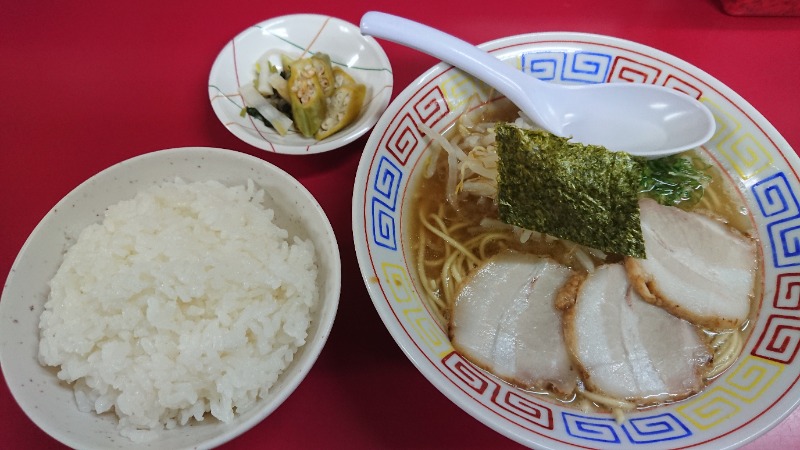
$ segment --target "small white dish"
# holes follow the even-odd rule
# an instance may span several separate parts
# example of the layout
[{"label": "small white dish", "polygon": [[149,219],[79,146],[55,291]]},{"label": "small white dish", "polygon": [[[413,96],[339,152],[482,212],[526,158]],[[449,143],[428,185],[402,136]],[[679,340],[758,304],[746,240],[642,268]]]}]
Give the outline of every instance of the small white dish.
[{"label": "small white dish", "polygon": [[[233,151],[213,148],[192,147],[164,150],[145,154],[119,163],[96,174],[69,193],[45,215],[24,244],[13,265],[0,298],[0,363],[6,384],[23,411],[40,428],[55,439],[72,448],[89,449],[133,449],[150,448],[193,449],[219,446],[250,429],[278,408],[303,380],[317,359],[331,331],[338,306],[341,283],[341,261],[336,239],[329,221],[317,201],[299,182],[281,169],[256,157]],[[138,444],[119,434],[117,417],[112,414],[97,414],[79,411],[72,387],[59,381],[53,368],[40,365],[37,358],[39,347],[39,318],[49,294],[49,282],[61,264],[65,252],[75,241],[81,230],[93,223],[101,221],[107,207],[133,197],[145,187],[174,180],[177,176],[187,182],[214,180],[229,186],[242,185],[249,179],[266,192],[264,205],[275,210],[274,223],[294,235],[313,241],[317,254],[319,295],[316,307],[311,310],[312,319],[305,344],[295,353],[292,361],[280,375],[266,396],[259,399],[253,407],[236,415],[228,424],[207,415],[205,420],[161,431],[155,441]]]},{"label": "small white dish", "polygon": [[[392,93],[393,79],[391,66],[387,56],[375,39],[361,34],[357,26],[332,16],[310,14],[297,14],[273,18],[247,28],[226,44],[212,66],[208,84],[209,97],[213,110],[224,126],[236,136],[249,144],[267,151],[286,154],[313,154],[332,150],[348,144],[369,131],[387,107]],[[276,50],[295,55],[310,55],[320,52],[330,55],[332,64],[342,67],[357,81],[367,86],[365,103],[357,120],[339,132],[321,141],[305,137],[294,129],[284,136],[245,115],[241,115],[243,103],[238,93],[240,84],[251,81],[254,76],[254,62],[269,50]]]}]

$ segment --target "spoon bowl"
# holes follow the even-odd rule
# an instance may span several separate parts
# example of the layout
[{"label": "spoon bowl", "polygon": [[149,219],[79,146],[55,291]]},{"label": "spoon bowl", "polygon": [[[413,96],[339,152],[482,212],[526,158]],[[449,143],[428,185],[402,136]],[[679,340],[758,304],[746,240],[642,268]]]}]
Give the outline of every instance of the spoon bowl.
[{"label": "spoon bowl", "polygon": [[401,44],[430,55],[461,69],[492,86],[511,101],[535,124],[552,133],[584,144],[601,145],[611,150],[628,152],[634,155],[653,158],[674,154],[702,145],[714,135],[715,121],[710,111],[701,102],[676,90],[656,85],[629,83],[605,83],[570,86],[544,82],[507,64],[488,53],[460,39],[425,25],[400,17],[378,12],[368,12],[361,19],[360,28],[362,33]]}]

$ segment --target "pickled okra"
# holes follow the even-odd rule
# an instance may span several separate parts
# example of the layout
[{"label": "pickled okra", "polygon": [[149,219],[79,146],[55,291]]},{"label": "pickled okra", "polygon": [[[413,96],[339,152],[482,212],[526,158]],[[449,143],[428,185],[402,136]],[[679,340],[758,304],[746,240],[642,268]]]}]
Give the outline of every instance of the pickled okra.
[{"label": "pickled okra", "polygon": [[366,92],[366,87],[362,84],[357,83],[343,70],[337,67],[334,70],[336,88],[334,94],[327,99],[327,113],[319,129],[315,135],[315,139],[321,140],[340,130],[355,120],[360,112]]},{"label": "pickled okra", "polygon": [[[320,140],[330,136],[353,122],[359,115],[366,93],[366,86],[357,82],[343,68],[333,67],[329,56],[322,53],[294,60],[286,54],[280,53],[281,71],[269,63],[266,54],[256,65],[256,78],[254,84],[266,99],[273,103],[288,102],[291,109],[291,118],[297,130],[305,136]],[[253,115],[252,107],[242,112]],[[265,76],[264,71],[270,71],[269,76]]]},{"label": "pickled okra", "polygon": [[[327,109],[326,95],[318,73],[310,61],[311,58],[297,60],[291,64],[291,74],[288,81],[290,101],[294,123],[300,132],[307,137],[313,137],[319,128],[326,115]],[[328,81],[332,88],[332,76]]]}]

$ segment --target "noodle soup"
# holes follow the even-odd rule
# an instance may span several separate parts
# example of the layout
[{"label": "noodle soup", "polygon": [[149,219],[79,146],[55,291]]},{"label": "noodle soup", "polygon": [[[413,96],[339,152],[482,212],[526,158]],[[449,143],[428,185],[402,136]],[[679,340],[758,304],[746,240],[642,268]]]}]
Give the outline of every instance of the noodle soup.
[{"label": "noodle soup", "polygon": [[[421,162],[424,169],[410,188],[412,205],[407,216],[411,261],[410,268],[416,271],[420,292],[429,310],[446,332],[451,326],[454,303],[461,289],[475,271],[501,252],[511,251],[545,257],[582,274],[590,273],[600,266],[621,263],[624,256],[609,254],[568,241],[506,224],[500,220],[494,194],[498,188],[491,175],[496,172],[497,157],[493,131],[495,122],[513,122],[525,126],[511,105],[502,100],[475,109],[461,116],[443,137],[432,130],[424,130],[434,142]],[[703,212],[720,220],[744,236],[755,236],[755,226],[752,218],[731,181],[719,171],[700,150],[692,150],[685,155],[707,165],[711,179],[700,202],[686,209]],[[736,361],[749,332],[748,324],[755,314],[756,306],[752,298],[760,298],[760,280],[756,280],[751,296],[749,317],[739,328],[723,330],[695,327],[710,350],[711,358],[702,375],[703,384],[708,384]],[[613,411],[620,421],[625,411],[654,405],[639,405],[624,399],[589,392],[580,380],[576,389],[571,392],[558,392],[552,389],[534,389],[535,393],[551,400],[570,405],[584,411]],[[756,277],[760,276],[761,270],[756,270]]]}]

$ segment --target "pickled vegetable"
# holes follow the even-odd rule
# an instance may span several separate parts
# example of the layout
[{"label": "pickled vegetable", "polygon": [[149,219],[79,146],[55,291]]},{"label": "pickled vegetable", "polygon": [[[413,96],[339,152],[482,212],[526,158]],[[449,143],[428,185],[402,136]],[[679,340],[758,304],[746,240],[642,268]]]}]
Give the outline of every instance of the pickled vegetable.
[{"label": "pickled vegetable", "polygon": [[[302,134],[307,137],[313,137],[317,132],[326,116],[327,110],[327,103],[325,94],[316,71],[306,59],[293,62],[291,66],[291,75],[288,82],[290,101],[292,108],[292,114],[295,125]],[[332,88],[332,76],[330,82]]]},{"label": "pickled vegetable", "polygon": [[276,107],[260,94],[253,84],[245,84],[240,87],[240,93],[245,103],[247,109],[252,108],[258,112],[258,120],[264,120],[266,125],[270,126],[276,130],[280,135],[285,135],[292,124],[292,119],[279,111]]},{"label": "pickled vegetable", "polygon": [[[318,140],[326,138],[339,131],[354,121],[360,113],[366,94],[366,86],[355,81],[353,77],[340,67],[333,67],[329,56],[323,53],[319,53],[295,60],[288,55],[271,49],[255,63],[255,77],[250,88],[244,88],[248,101],[241,114],[248,114],[274,128],[282,135],[288,131],[287,120],[304,136],[314,138]],[[286,105],[291,112],[283,118],[276,115],[276,111],[282,115]],[[265,102],[253,98],[254,93],[260,94]],[[281,58],[279,63],[270,61],[270,56]]]},{"label": "pickled vegetable", "polygon": [[362,106],[366,91],[365,85],[355,83],[342,86],[337,89],[331,97],[327,99],[327,114],[320,126],[314,137],[318,140],[324,139],[337,132],[351,123],[358,117]]}]

